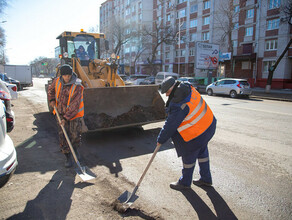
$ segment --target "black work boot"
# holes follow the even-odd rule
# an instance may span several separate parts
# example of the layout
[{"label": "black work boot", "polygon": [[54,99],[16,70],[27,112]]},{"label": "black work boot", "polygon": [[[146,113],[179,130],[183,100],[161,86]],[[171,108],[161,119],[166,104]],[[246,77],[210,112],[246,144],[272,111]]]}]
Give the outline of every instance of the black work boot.
[{"label": "black work boot", "polygon": [[73,163],[72,165],[72,160],[71,153],[65,153],[66,159],[65,163],[65,167],[68,168],[72,167]]}]

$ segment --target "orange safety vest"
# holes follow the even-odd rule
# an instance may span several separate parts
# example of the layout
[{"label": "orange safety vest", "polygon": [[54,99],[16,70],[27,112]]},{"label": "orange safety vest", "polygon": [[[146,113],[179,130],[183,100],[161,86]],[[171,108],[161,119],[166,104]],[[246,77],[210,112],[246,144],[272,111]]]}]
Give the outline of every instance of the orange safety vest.
[{"label": "orange safety vest", "polygon": [[[77,114],[71,119],[69,120],[71,120],[75,119],[79,117],[83,117],[84,115],[84,110],[83,93],[83,86],[81,86],[82,88],[81,101],[79,106],[79,110]],[[55,91],[56,108],[57,107],[59,99],[59,95],[62,87],[60,80],[60,78],[59,77],[56,81],[55,89],[56,93]],[[76,88],[76,84],[72,84],[69,94],[66,110],[69,108],[71,98],[73,95]],[[55,110],[53,112],[55,115]]]},{"label": "orange safety vest", "polygon": [[192,92],[191,97],[189,102],[185,103],[181,106],[182,110],[187,104],[189,108],[190,109],[188,114],[180,125],[177,130],[185,141],[187,142],[197,137],[206,131],[212,123],[214,117],[212,111],[196,89],[192,87]]}]

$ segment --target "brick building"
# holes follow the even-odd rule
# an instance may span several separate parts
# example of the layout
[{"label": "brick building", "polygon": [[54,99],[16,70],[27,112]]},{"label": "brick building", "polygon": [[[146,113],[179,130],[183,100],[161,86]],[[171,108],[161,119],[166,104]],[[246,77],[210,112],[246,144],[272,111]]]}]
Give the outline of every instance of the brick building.
[{"label": "brick building", "polygon": [[[169,45],[163,44],[158,48],[157,59],[158,70],[174,72],[187,76],[206,77],[208,70],[196,69],[195,60],[195,42],[198,41],[220,45],[220,55],[228,55],[227,58],[221,60],[218,70],[213,72],[213,77],[227,77],[246,78],[254,86],[265,87],[268,75],[268,69],[273,65],[284,49],[290,40],[292,35],[292,30],[287,21],[284,21],[285,15],[282,9],[288,1],[282,0],[164,0],[166,1],[158,0],[149,1],[141,0],[109,0],[102,4],[100,11],[100,23],[101,31],[106,33],[110,27],[107,23],[109,17],[120,15],[120,23],[123,20],[132,26],[145,24],[150,25],[154,21],[158,21],[167,26],[172,26],[177,31],[179,30],[176,43]],[[274,73],[272,88],[292,88],[292,46],[282,59]],[[130,57],[134,57],[141,41],[133,39],[124,45],[120,55],[123,57],[122,62],[125,66],[134,66],[133,61]],[[135,71],[142,72],[147,69],[147,63],[146,56],[141,56],[136,63]]]}]

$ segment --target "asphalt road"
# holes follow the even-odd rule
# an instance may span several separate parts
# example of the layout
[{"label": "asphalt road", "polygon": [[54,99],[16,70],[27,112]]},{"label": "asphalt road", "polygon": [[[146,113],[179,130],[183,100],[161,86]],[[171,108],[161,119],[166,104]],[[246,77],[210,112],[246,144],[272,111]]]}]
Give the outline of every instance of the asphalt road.
[{"label": "asphalt road", "polygon": [[[45,79],[34,79],[34,87],[20,92],[18,100],[13,101],[16,118],[16,128],[9,134],[17,148],[19,163],[17,171],[6,187],[0,189],[0,196],[7,199],[0,201],[0,219],[121,219],[125,218],[130,219],[292,219],[292,213],[292,158],[292,128],[292,103],[258,99],[234,99],[217,96],[203,96],[213,111],[218,121],[217,131],[209,146],[211,165],[214,187],[208,188],[200,188],[193,185],[191,190],[180,192],[169,189],[169,183],[177,180],[181,173],[181,160],[177,157],[171,141],[163,145],[136,194],[140,197],[126,213],[120,214],[112,209],[111,204],[125,190],[132,191],[140,177],[155,147],[156,138],[163,123],[148,124],[141,129],[131,129],[83,135],[83,140],[81,152],[86,163],[93,172],[97,174],[97,178],[89,183],[81,183],[79,178],[72,169],[63,168],[64,158],[59,151],[54,118],[47,112],[46,99],[44,88]],[[198,170],[196,166],[194,177],[198,177]]]}]

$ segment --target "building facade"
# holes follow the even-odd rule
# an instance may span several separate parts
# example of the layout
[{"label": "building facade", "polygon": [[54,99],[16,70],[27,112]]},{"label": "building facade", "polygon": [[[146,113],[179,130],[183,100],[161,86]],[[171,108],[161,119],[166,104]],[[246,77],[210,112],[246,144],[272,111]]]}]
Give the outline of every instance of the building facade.
[{"label": "building facade", "polygon": [[[292,28],[285,19],[285,15],[282,9],[288,1],[282,0],[155,0],[151,1],[139,0],[109,0],[102,4],[100,11],[100,23],[101,31],[106,33],[109,27],[108,18],[119,15],[128,24],[141,26],[145,24],[150,25],[155,21],[174,28],[177,33],[176,40],[173,44],[161,44],[158,48],[156,57],[158,66],[157,71],[177,72],[182,76],[206,77],[210,69],[196,69],[196,42],[204,42],[219,45],[221,58],[217,70],[213,70],[212,77],[225,77],[246,78],[254,86],[265,87],[269,68],[274,64],[285,48],[292,36]],[[123,58],[121,64],[127,66],[135,66],[134,72],[146,73],[148,62],[145,56],[141,55],[137,61],[134,58],[142,42],[136,39],[132,39],[123,45],[120,54]],[[292,88],[292,45],[279,64],[273,76],[272,88]]]}]

